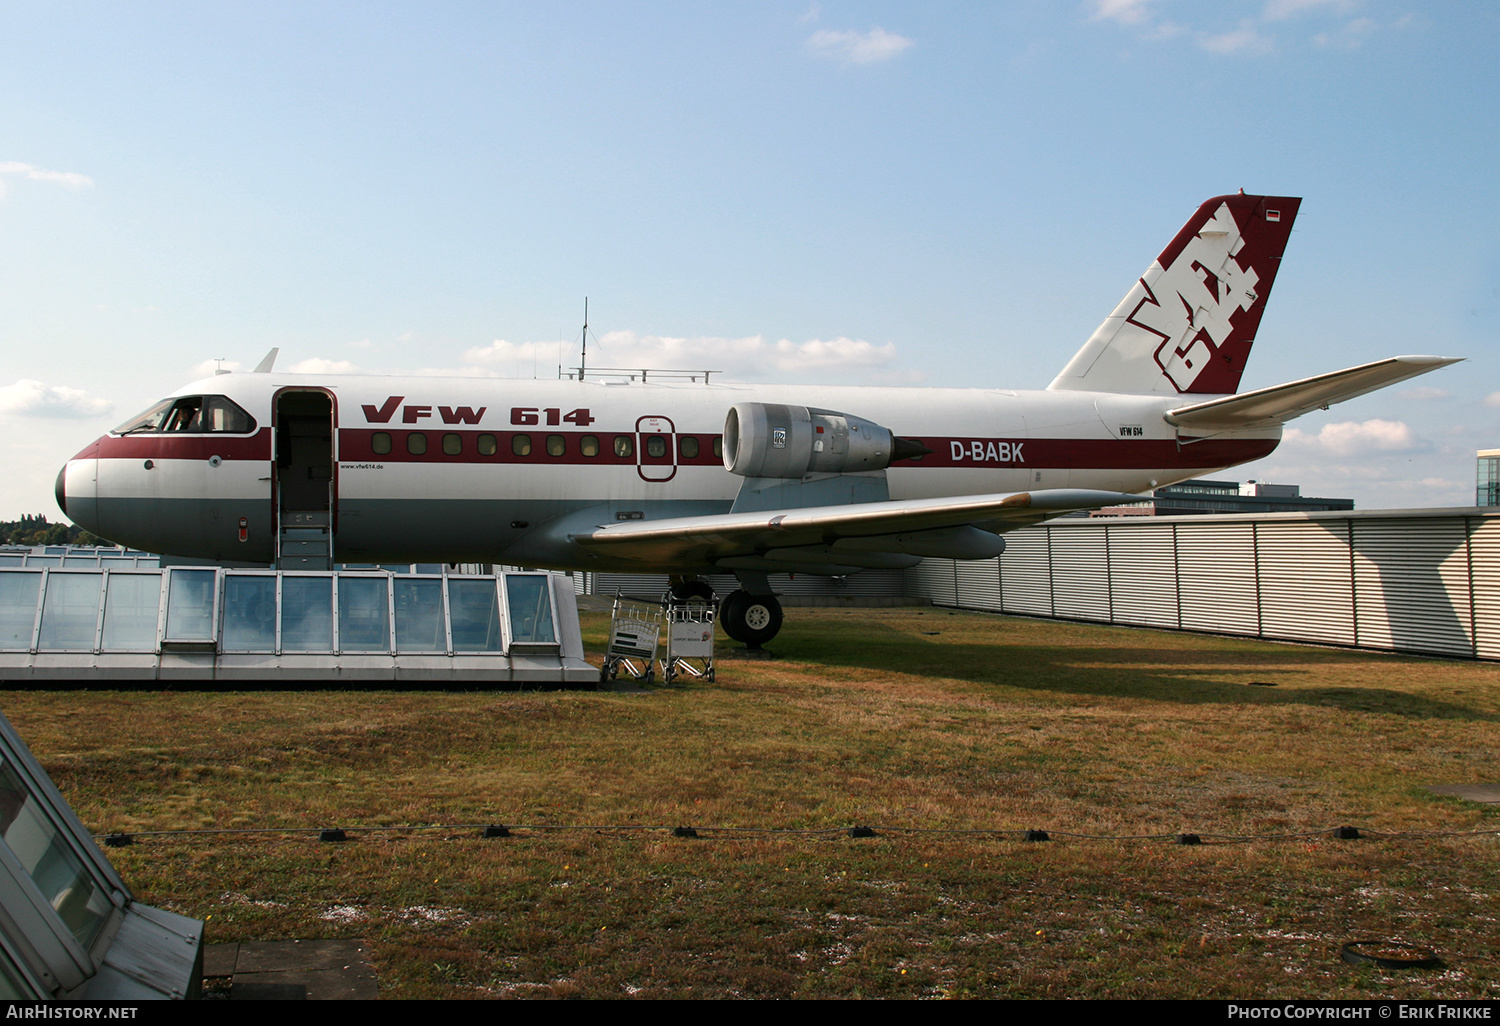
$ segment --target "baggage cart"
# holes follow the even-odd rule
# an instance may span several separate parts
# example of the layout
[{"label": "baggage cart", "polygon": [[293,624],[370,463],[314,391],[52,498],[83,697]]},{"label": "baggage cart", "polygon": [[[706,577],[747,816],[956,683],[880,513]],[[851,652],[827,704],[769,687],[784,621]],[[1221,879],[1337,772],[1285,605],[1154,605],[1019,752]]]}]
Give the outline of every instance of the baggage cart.
[{"label": "baggage cart", "polygon": [[672,602],[666,602],[668,627],[665,657],[661,661],[663,682],[669,684],[682,677],[691,677],[713,682],[715,678],[713,660],[716,606],[711,600],[707,603],[691,602]]},{"label": "baggage cart", "polygon": [[610,638],[604,663],[600,671],[600,684],[615,679],[622,674],[646,684],[652,683],[655,676],[655,663],[663,616],[662,604],[655,601],[616,595],[613,607]]}]

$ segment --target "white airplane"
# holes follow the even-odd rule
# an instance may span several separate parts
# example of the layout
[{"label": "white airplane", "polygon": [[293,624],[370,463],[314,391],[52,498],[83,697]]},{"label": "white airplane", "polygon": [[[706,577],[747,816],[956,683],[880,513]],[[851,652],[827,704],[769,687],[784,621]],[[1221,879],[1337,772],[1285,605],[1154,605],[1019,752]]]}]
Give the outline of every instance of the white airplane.
[{"label": "white airplane", "polygon": [[56,497],[66,516],[97,535],[152,552],[321,570],[333,563],[488,562],[563,569],[668,573],[680,598],[708,594],[702,573],[733,572],[741,586],[724,600],[719,617],[729,636],[756,647],[777,634],[783,617],[767,575],[777,573],[837,575],[914,565],[924,556],[975,559],[999,555],[1004,532],[1076,510],[1139,500],[1145,491],[1263,457],[1276,449],[1285,421],[1457,361],[1431,356],[1403,356],[1235,395],[1301,200],[1240,194],[1210,198],[1193,215],[1046,390],[769,386],[605,377],[549,380],[273,374],[274,349],[254,372],[218,375],[186,386],[84,448],[59,473]]}]

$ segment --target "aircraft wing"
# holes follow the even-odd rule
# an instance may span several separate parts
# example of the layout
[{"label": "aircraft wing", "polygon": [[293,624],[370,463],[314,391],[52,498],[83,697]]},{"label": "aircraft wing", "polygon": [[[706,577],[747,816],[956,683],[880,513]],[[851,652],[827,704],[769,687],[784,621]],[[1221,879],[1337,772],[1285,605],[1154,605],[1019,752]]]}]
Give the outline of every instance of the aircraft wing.
[{"label": "aircraft wing", "polygon": [[1459,361],[1455,359],[1432,356],[1400,356],[1288,383],[1181,407],[1168,411],[1164,418],[1173,425],[1198,431],[1218,431],[1260,428],[1282,423],[1316,409],[1325,409],[1329,406]]},{"label": "aircraft wing", "polygon": [[1047,489],[1028,492],[797,508],[611,524],[570,536],[572,541],[602,557],[649,566],[697,566],[839,574],[870,567],[912,565],[920,555],[947,555],[961,559],[996,555],[1003,546],[993,534],[1028,526],[1070,511],[1143,501],[1144,496],[1087,489]]}]

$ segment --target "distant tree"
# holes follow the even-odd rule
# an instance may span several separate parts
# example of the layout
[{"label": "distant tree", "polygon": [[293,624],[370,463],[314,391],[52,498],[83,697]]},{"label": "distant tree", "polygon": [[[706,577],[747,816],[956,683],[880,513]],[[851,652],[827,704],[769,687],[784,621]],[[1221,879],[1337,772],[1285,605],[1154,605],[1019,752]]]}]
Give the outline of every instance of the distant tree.
[{"label": "distant tree", "polygon": [[93,534],[80,527],[62,522],[51,523],[44,515],[23,515],[19,521],[0,522],[0,544],[20,546],[55,545],[113,545],[114,543]]}]

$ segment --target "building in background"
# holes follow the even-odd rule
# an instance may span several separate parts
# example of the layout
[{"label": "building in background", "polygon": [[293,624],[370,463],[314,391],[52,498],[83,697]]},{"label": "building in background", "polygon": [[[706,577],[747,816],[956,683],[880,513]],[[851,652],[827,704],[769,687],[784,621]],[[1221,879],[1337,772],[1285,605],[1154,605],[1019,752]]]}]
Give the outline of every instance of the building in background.
[{"label": "building in background", "polygon": [[1194,479],[1154,490],[1152,500],[1134,504],[1102,508],[1089,515],[1096,517],[1188,515],[1219,513],[1258,513],[1348,511],[1354,508],[1354,500],[1342,498],[1302,497],[1299,486],[1250,481],[1246,482]]},{"label": "building in background", "polygon": [[1476,505],[1481,507],[1500,506],[1500,449],[1477,450],[1477,472]]}]

